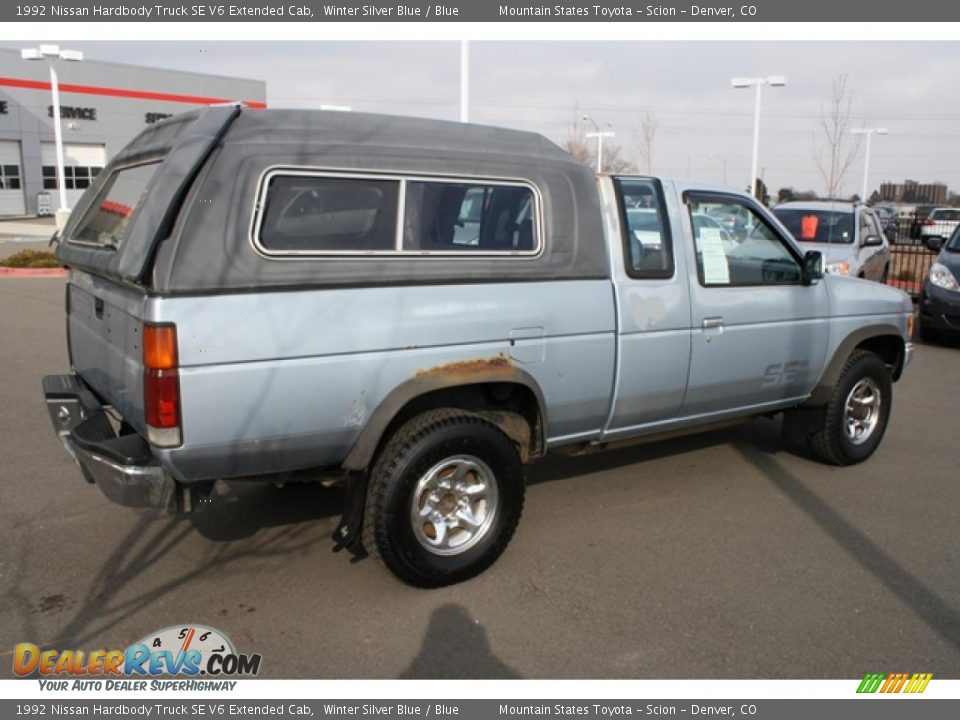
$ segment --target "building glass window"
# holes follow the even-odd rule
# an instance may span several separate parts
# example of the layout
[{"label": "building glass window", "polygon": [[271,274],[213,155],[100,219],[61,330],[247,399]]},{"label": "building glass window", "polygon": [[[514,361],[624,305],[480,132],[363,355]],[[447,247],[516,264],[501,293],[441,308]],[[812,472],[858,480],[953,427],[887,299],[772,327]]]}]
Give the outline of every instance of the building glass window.
[{"label": "building glass window", "polygon": [[[89,187],[93,180],[103,168],[98,166],[81,166],[67,165],[64,167],[65,185],[67,190],[83,190]],[[53,190],[58,188],[55,165],[43,165],[42,170],[43,188],[47,190]]]},{"label": "building glass window", "polygon": [[20,189],[20,169],[18,165],[2,165],[0,168],[0,189],[11,190],[15,190]]}]

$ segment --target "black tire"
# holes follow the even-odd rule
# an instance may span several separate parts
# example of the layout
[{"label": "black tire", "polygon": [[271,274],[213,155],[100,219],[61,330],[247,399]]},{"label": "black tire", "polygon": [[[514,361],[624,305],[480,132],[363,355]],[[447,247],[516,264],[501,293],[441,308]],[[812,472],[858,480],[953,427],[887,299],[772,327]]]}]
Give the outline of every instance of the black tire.
[{"label": "black tire", "polygon": [[889,282],[889,264],[885,266],[880,280],[881,284],[887,285]]},{"label": "black tire", "polygon": [[[859,350],[853,352],[847,361],[825,407],[819,427],[807,437],[810,449],[821,461],[836,465],[849,465],[861,462],[870,457],[879,445],[887,427],[892,401],[892,381],[883,360],[873,352]],[[852,439],[845,428],[845,414],[848,398],[861,381],[866,381],[861,387],[869,388],[871,382],[879,394],[879,405],[871,431],[859,441]]]},{"label": "black tire", "polygon": [[[394,433],[376,459],[370,476],[363,523],[363,544],[366,551],[404,582],[419,587],[439,587],[463,581],[483,572],[503,553],[519,522],[523,507],[525,487],[520,456],[514,444],[499,428],[478,415],[463,410],[446,408],[426,412],[408,421]],[[437,531],[429,520],[415,523],[411,514],[414,491],[427,476],[442,478],[445,470],[432,471],[455,458],[471,458],[481,461],[484,475],[492,474],[496,497],[490,519],[477,539],[463,549],[445,549],[449,554],[439,554],[425,545],[423,539],[432,527],[435,540]],[[452,538],[470,531],[456,528],[445,537]]]}]

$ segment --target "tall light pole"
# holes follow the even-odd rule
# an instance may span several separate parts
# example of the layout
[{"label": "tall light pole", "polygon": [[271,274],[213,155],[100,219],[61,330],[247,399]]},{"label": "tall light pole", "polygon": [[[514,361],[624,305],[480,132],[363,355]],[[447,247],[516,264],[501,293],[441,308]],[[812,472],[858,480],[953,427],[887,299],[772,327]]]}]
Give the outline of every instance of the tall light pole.
[{"label": "tall light pole", "polygon": [[460,44],[460,121],[465,123],[468,122],[469,112],[469,41],[461,39]]},{"label": "tall light pole", "polygon": [[[603,138],[615,138],[615,134],[612,130],[608,131],[601,131],[599,125],[593,118],[588,115],[583,115],[582,119],[591,123],[596,131],[585,133],[587,138],[597,138],[597,174],[602,173],[603,161]],[[613,128],[612,124],[608,122],[606,126]]]},{"label": "tall light pole", "polygon": [[782,87],[786,85],[786,77],[777,75],[755,78],[736,77],[731,79],[732,88],[746,88],[752,86],[756,88],[755,99],[752,163],[749,185],[751,195],[757,195],[757,175],[759,160],[759,133],[761,102],[761,87],[767,85],[774,87]]},{"label": "tall light pole", "polygon": [[31,60],[40,60],[47,59],[49,67],[52,97],[53,122],[55,135],[57,180],[59,191],[59,209],[57,213],[57,226],[61,228],[69,212],[66,195],[63,142],[62,135],[58,80],[55,60],[71,61],[78,62],[84,60],[82,51],[61,49],[58,45],[50,45],[42,44],[38,47],[22,49],[21,54],[22,59]]},{"label": "tall light pole", "polygon": [[866,135],[865,162],[863,184],[863,190],[861,196],[862,202],[867,202],[867,197],[869,177],[869,171],[871,144],[871,139],[873,134],[886,135],[888,132],[887,128],[876,127],[853,128],[850,133],[857,135]]}]

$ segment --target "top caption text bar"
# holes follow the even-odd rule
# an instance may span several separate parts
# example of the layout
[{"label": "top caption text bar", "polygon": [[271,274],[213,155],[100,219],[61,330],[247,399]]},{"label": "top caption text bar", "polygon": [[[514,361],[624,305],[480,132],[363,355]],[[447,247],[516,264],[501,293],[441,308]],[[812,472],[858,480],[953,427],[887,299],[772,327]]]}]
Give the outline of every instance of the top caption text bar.
[{"label": "top caption text bar", "polygon": [[327,22],[716,22],[948,22],[960,20],[960,3],[945,3],[940,0],[916,0],[906,3],[889,0],[848,0],[840,4],[834,0],[747,0],[747,4],[711,0],[696,4],[670,1],[651,4],[610,1],[546,4],[526,3],[513,0],[448,0],[442,4],[418,1],[352,0],[281,2],[277,0],[260,0],[203,4],[125,0],[62,0],[58,2],[4,4],[0,9],[0,22],[223,22],[228,21]]}]

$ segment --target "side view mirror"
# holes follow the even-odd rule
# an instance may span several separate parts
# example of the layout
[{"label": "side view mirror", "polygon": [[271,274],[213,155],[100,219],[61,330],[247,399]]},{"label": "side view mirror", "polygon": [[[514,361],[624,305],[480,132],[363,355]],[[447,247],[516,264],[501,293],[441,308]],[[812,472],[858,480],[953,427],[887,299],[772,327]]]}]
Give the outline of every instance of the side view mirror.
[{"label": "side view mirror", "polygon": [[943,237],[930,237],[926,240],[926,244],[929,249],[934,252],[938,252],[942,249],[944,242]]},{"label": "side view mirror", "polygon": [[818,251],[807,251],[804,256],[802,267],[802,283],[808,285],[823,278],[824,270],[822,253]]},{"label": "side view mirror", "polygon": [[879,235],[871,234],[863,238],[862,245],[864,247],[874,247],[882,245],[882,239]]}]

